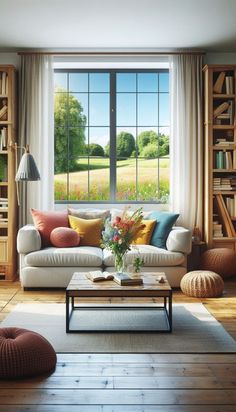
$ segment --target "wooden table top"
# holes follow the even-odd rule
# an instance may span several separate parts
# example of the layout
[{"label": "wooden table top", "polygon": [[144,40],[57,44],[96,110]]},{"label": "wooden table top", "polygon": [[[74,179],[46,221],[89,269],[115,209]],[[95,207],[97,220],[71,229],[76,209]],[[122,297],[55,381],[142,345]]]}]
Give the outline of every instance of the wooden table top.
[{"label": "wooden table top", "polygon": [[[145,272],[140,275],[143,279],[143,285],[135,285],[121,286],[112,280],[101,281],[97,282],[93,282],[89,280],[84,272],[75,272],[66,290],[69,295],[76,294],[85,296],[87,294],[95,296],[109,296],[133,296],[131,295],[140,296],[149,296],[153,293],[158,294],[160,291],[160,295],[165,294],[166,291],[168,295],[172,289],[169,284],[164,273],[162,272],[150,273],[152,272]],[[158,283],[158,277],[160,276],[164,277],[166,283]]]}]

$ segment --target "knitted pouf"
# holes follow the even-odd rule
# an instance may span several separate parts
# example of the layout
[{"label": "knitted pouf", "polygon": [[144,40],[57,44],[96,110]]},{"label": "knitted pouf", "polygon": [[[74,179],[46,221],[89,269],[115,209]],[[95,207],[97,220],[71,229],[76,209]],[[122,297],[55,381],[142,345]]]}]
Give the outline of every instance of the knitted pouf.
[{"label": "knitted pouf", "polygon": [[20,378],[39,375],[40,374],[52,372],[55,368],[57,358],[54,350],[50,343],[43,337],[37,333],[24,329],[10,327],[8,328],[0,328],[0,379],[11,379]]},{"label": "knitted pouf", "polygon": [[221,295],[223,291],[224,287],[224,283],[221,277],[217,274],[213,272],[209,271],[202,271],[193,271],[185,274],[180,283],[180,287],[183,293],[186,295],[194,297],[217,297]]},{"label": "knitted pouf", "polygon": [[199,264],[200,269],[212,271],[218,273],[223,279],[231,277],[236,275],[236,253],[234,250],[225,248],[217,248],[208,250],[202,254],[200,261],[200,266]]}]

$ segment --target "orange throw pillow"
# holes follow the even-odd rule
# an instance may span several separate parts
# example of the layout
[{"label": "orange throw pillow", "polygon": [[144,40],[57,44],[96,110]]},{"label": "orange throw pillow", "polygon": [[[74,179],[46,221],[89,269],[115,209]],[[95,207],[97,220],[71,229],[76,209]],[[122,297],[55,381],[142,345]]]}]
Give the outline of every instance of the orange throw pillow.
[{"label": "orange throw pillow", "polygon": [[54,228],[50,235],[50,240],[53,246],[60,248],[73,247],[78,246],[80,241],[80,237],[78,233],[74,230],[70,228],[63,227]]},{"label": "orange throw pillow", "polygon": [[141,224],[144,225],[144,228],[140,229],[136,234],[131,244],[147,245],[150,244],[151,239],[152,235],[154,229],[156,224],[156,220],[142,220]]},{"label": "orange throw pillow", "polygon": [[44,211],[46,212],[39,211],[35,209],[31,209],[31,212],[34,224],[36,228],[39,232],[41,236],[42,241],[42,245],[43,247],[50,246],[51,244],[50,239],[50,235],[53,229],[57,227],[68,227],[68,212],[66,211]]},{"label": "orange throw pillow", "polygon": [[74,217],[76,216],[68,215],[69,219],[70,227],[76,231],[77,231],[80,236],[80,246],[89,246],[100,247],[101,237],[101,233],[104,223],[103,219],[85,219]]}]

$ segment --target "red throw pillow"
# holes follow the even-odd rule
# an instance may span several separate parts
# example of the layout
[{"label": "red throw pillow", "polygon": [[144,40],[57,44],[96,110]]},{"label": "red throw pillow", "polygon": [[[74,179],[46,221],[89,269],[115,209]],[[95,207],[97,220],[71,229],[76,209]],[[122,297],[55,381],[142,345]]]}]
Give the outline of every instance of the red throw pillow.
[{"label": "red throw pillow", "polygon": [[50,235],[50,240],[53,246],[60,248],[73,247],[78,246],[80,241],[80,237],[78,233],[74,230],[70,228],[60,227],[54,229],[53,230]]},{"label": "red throw pillow", "polygon": [[31,212],[33,219],[34,224],[36,228],[39,232],[41,236],[42,241],[42,245],[45,247],[51,245],[50,239],[50,235],[53,229],[57,227],[67,227],[69,226],[68,219],[68,212],[66,211],[47,211],[45,212],[39,211],[35,209],[31,209]]}]

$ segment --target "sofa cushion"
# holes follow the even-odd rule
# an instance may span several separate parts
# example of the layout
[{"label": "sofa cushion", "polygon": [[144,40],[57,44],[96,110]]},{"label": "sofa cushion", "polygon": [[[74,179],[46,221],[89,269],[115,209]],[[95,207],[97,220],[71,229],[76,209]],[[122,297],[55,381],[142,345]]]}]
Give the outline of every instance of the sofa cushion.
[{"label": "sofa cushion", "polygon": [[[150,245],[134,245],[136,246],[131,246],[131,250],[127,254],[125,257],[125,263],[128,265],[133,263],[133,259],[139,256],[144,259],[144,266],[148,267],[149,266],[173,266],[180,265],[184,263],[185,258],[183,254],[178,252],[171,252],[167,250]],[[103,253],[103,258],[105,266],[114,266],[114,257],[110,251],[104,248]]]},{"label": "sofa cushion", "polygon": [[74,247],[79,245],[80,241],[80,237],[78,233],[74,230],[69,228],[61,227],[60,227],[53,229],[53,230],[50,235],[50,240],[52,245],[56,247],[62,248],[63,247]]},{"label": "sofa cushion", "polygon": [[69,221],[71,228],[75,230],[80,236],[80,245],[83,246],[89,246],[100,247],[101,237],[101,233],[103,226],[103,220],[101,219],[84,219],[69,215]]},{"label": "sofa cushion", "polygon": [[49,246],[51,245],[50,240],[50,235],[53,229],[57,227],[67,227],[69,226],[68,219],[68,215],[67,211],[39,211],[35,209],[31,209],[31,212],[34,224],[36,228],[39,232],[42,240],[42,244],[44,247]]},{"label": "sofa cushion", "polygon": [[43,249],[39,251],[32,252],[25,256],[25,264],[28,266],[62,266],[66,267],[81,266],[101,266],[103,256],[102,249],[94,247],[79,246],[81,247],[67,248],[56,248],[52,247]]},{"label": "sofa cushion", "polygon": [[149,219],[156,219],[157,223],[154,229],[151,239],[151,245],[155,246],[159,248],[163,248],[166,249],[166,242],[169,234],[172,228],[172,227],[180,215],[178,214],[166,212],[159,212],[155,211],[150,214]]},{"label": "sofa cushion", "polygon": [[84,209],[79,209],[69,208],[68,206],[68,214],[79,218],[86,219],[96,219],[101,218],[105,220],[106,219],[109,217],[110,217],[110,212],[109,210],[93,209],[86,208]]},{"label": "sofa cushion", "polygon": [[154,228],[156,224],[156,220],[142,220],[142,222],[141,223],[143,227],[140,229],[138,231],[132,241],[132,244],[141,245],[149,245]]}]

